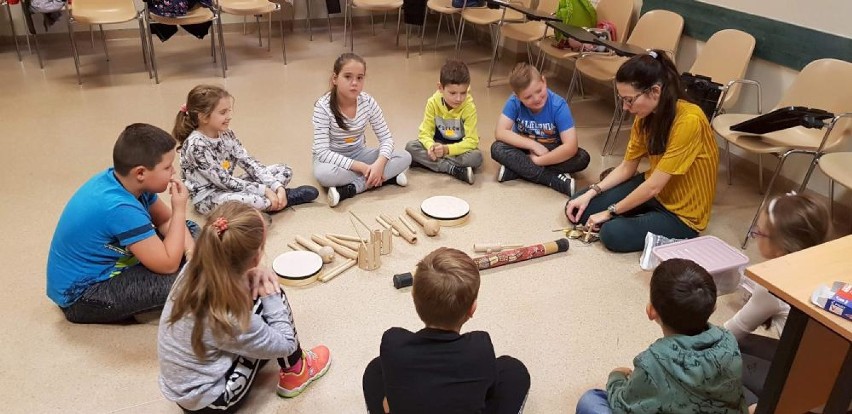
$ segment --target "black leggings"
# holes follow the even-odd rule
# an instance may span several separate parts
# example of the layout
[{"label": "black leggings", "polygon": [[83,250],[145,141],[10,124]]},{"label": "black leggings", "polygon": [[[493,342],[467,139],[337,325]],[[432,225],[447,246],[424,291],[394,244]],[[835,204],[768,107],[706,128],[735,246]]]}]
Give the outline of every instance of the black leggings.
[{"label": "black leggings", "polygon": [[757,403],[760,395],[761,395],[766,378],[780,340],[759,335],[749,334],[746,337],[738,341],[743,363],[743,380],[744,392],[748,406]]},{"label": "black leggings", "polygon": [[[74,303],[67,307],[62,309],[67,320],[74,323],[88,324],[92,323],[103,324],[131,321],[133,316],[138,314],[162,309],[171,288],[180,270],[171,274],[158,274],[148,269],[140,263],[125,269],[119,274],[89,287],[84,292]],[[197,224],[188,219],[186,224],[193,238],[197,238],[200,230]],[[181,261],[180,269],[186,262]]]},{"label": "black leggings", "polygon": [[[492,392],[486,400],[486,406],[485,413],[494,414],[517,414],[522,412],[530,386],[530,377],[527,369],[522,362],[512,357],[504,355],[496,359],[498,377]],[[384,414],[383,401],[385,397],[384,380],[380,358],[376,357],[368,364],[363,377],[363,389],[366,405],[370,414]],[[441,398],[441,396],[434,396],[434,398]]]},{"label": "black leggings", "polygon": [[[619,252],[633,252],[643,250],[645,237],[648,232],[670,238],[681,239],[695,238],[699,233],[687,225],[676,215],[668,210],[654,197],[644,203],[602,224],[599,235],[601,243],[610,251]],[[616,203],[622,200],[644,182],[644,174],[637,174],[632,178],[592,198],[578,222],[584,225],[588,220],[589,216],[606,210],[608,206]],[[587,189],[574,195],[574,199],[584,193]]]},{"label": "black leggings", "polygon": [[[556,176],[563,173],[573,173],[584,170],[590,162],[590,155],[583,148],[578,148],[576,153],[572,158],[557,164],[546,166],[540,166],[533,163],[529,155],[529,151],[524,150],[496,140],[491,147],[491,157],[500,164],[504,166],[523,179],[538,184],[549,185]],[[557,148],[559,144],[543,144],[549,151]]]},{"label": "black leggings", "polygon": [[[251,390],[256,375],[266,364],[269,360],[255,359],[242,356],[238,356],[224,376],[226,380],[225,390],[215,401],[202,409],[193,411],[182,408],[185,413],[218,414],[237,412],[243,404]],[[301,359],[303,352],[299,345],[296,350],[290,355],[285,358],[278,358],[279,367],[285,368],[295,365]],[[254,313],[261,316],[263,309],[262,302],[257,298],[254,305]],[[281,295],[285,306],[289,308],[289,303],[282,288]],[[295,325],[291,317],[291,324],[295,329]]]}]

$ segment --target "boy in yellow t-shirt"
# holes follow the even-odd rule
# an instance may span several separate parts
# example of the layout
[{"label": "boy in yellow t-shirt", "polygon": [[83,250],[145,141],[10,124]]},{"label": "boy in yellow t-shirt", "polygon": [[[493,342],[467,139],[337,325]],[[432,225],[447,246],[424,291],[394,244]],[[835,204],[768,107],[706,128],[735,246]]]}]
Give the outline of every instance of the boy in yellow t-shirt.
[{"label": "boy in yellow t-shirt", "polygon": [[482,155],[478,147],[479,141],[476,109],[472,97],[468,92],[470,84],[470,75],[467,66],[459,60],[448,60],[441,69],[438,89],[427,101],[423,120],[420,126],[418,139],[409,142],[405,149],[411,154],[413,162],[433,171],[445,173],[469,184],[475,183],[473,169],[482,165]]}]

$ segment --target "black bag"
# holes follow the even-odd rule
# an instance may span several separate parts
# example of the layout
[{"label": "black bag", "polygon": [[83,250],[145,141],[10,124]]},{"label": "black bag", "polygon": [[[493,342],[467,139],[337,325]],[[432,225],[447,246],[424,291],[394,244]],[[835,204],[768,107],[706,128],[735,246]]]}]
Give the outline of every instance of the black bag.
[{"label": "black bag", "polygon": [[724,88],[721,84],[712,81],[710,77],[695,74],[695,75],[686,72],[681,75],[681,82],[689,99],[699,106],[705,114],[710,121],[713,116]]}]

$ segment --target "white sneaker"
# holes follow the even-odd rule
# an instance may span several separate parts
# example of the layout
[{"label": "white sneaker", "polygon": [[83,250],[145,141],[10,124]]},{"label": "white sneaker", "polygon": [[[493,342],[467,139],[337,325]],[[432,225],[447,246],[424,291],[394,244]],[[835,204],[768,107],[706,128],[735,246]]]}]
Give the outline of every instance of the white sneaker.
[{"label": "white sneaker", "polygon": [[570,191],[569,197],[573,197],[574,193],[575,193],[576,181],[569,173],[562,173],[560,174],[565,180],[569,181],[569,185]]},{"label": "white sneaker", "polygon": [[396,184],[402,187],[406,187],[408,183],[407,178],[407,177],[404,172],[403,172],[396,176]]},{"label": "white sneaker", "polygon": [[332,186],[333,187],[329,187],[327,195],[328,203],[330,207],[334,207],[338,205],[340,201],[340,195],[336,187]]}]

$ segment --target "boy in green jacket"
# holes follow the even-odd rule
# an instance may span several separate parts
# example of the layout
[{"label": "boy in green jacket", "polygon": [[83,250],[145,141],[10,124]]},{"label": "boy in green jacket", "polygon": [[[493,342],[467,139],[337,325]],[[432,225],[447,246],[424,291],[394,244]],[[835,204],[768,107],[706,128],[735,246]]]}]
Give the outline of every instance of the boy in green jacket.
[{"label": "boy in green jacket", "polygon": [[427,101],[423,120],[419,128],[418,139],[409,142],[405,149],[411,154],[413,162],[436,172],[446,173],[468,184],[474,184],[473,170],[482,164],[482,154],[478,148],[479,142],[476,108],[472,97],[468,92],[470,84],[470,75],[467,66],[459,60],[448,60],[441,69],[438,89]]},{"label": "boy in green jacket", "polygon": [[730,332],[708,323],[708,318],[715,309],[716,287],[711,275],[703,268],[690,260],[669,259],[655,269],[650,284],[650,303],[646,309],[648,318],[660,324],[664,335],[634,359],[634,368],[616,368],[609,375],[606,390],[590,390],[583,395],[577,405],[576,414],[599,413],[721,413],[747,413],[741,379],[742,361],[736,340]]}]

